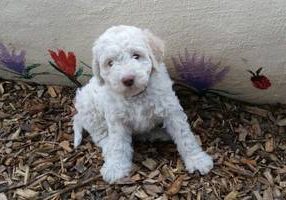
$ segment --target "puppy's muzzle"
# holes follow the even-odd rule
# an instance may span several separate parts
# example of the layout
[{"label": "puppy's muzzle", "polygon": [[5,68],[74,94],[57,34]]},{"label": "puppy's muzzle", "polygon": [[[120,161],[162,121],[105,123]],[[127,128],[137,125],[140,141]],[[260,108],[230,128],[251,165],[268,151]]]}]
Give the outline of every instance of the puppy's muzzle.
[{"label": "puppy's muzzle", "polygon": [[134,75],[130,75],[123,77],[121,81],[122,81],[123,85],[127,87],[132,87],[130,86],[134,85],[134,81],[135,77]]}]

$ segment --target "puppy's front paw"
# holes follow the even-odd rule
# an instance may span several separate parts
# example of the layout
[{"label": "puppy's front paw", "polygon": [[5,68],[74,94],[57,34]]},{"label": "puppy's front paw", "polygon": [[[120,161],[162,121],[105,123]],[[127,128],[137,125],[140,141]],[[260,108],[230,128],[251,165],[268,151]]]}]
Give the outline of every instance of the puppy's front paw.
[{"label": "puppy's front paw", "polygon": [[109,183],[113,183],[117,180],[126,176],[128,176],[128,175],[131,170],[131,163],[114,163],[106,162],[102,167],[100,171],[102,176],[104,180],[105,181]]},{"label": "puppy's front paw", "polygon": [[209,155],[204,152],[201,152],[197,154],[190,157],[185,161],[186,169],[187,169],[189,173],[193,173],[196,169],[197,170],[203,175],[207,174],[213,167],[213,159]]}]

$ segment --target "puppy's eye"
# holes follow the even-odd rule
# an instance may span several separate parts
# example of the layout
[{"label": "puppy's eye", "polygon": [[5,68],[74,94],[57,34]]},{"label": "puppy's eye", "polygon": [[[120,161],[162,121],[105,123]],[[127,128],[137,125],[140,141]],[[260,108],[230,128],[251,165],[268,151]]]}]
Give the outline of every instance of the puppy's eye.
[{"label": "puppy's eye", "polygon": [[112,67],[114,63],[113,62],[111,59],[110,61],[108,61],[107,65],[110,67]]},{"label": "puppy's eye", "polygon": [[136,54],[133,54],[132,58],[136,59],[137,61],[140,57],[140,55],[135,53]]}]

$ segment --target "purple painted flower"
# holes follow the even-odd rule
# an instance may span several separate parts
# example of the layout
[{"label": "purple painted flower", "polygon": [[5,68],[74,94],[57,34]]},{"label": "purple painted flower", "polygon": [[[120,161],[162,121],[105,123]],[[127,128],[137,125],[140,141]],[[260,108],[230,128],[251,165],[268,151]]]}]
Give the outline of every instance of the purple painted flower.
[{"label": "purple painted flower", "polygon": [[205,92],[214,86],[224,78],[225,76],[229,71],[229,67],[223,67],[223,69],[219,70],[219,65],[220,63],[215,64],[211,62],[211,59],[206,59],[205,56],[198,56],[195,54],[190,55],[186,49],[185,52],[185,58],[182,58],[181,54],[178,59],[173,58],[173,60],[177,74],[181,80],[182,81],[190,86],[200,93],[204,93]]},{"label": "purple painted flower", "polygon": [[17,54],[14,49],[10,53],[6,46],[1,43],[0,44],[0,64],[2,64],[7,68],[19,74],[24,74],[25,72],[25,51],[21,51]]}]

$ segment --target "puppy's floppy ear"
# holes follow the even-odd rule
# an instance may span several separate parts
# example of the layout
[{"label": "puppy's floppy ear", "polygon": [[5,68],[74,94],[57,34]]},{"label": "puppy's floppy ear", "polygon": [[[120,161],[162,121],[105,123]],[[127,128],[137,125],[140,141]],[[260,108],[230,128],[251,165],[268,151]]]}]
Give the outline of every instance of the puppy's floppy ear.
[{"label": "puppy's floppy ear", "polygon": [[92,69],[93,73],[97,80],[98,80],[99,84],[104,84],[104,81],[100,74],[100,70],[99,63],[97,59],[96,50],[94,46],[92,50],[93,54],[92,65]]},{"label": "puppy's floppy ear", "polygon": [[[156,63],[157,65],[163,62],[164,50],[164,43],[160,38],[156,36],[147,29],[146,29],[143,31],[147,39],[147,41],[152,51],[154,57],[157,63]],[[152,56],[151,58],[153,59]]]}]

